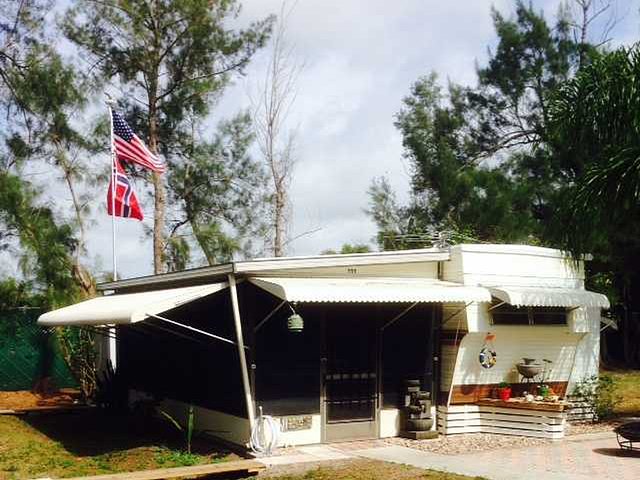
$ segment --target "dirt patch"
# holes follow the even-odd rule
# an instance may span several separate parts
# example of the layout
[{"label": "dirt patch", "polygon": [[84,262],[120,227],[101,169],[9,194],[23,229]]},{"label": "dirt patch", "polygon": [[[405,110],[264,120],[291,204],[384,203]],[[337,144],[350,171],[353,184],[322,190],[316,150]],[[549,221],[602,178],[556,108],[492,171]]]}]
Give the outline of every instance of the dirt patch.
[{"label": "dirt patch", "polygon": [[408,480],[468,480],[472,477],[415,468],[410,466],[371,460],[364,460],[358,459],[333,462],[329,467],[326,462],[317,464],[309,463],[273,467],[260,474],[259,478],[279,480]]},{"label": "dirt patch", "polygon": [[22,410],[57,407],[69,407],[77,404],[81,393],[77,390],[71,389],[62,389],[56,392],[41,394],[28,391],[22,391],[0,392],[0,410]]}]

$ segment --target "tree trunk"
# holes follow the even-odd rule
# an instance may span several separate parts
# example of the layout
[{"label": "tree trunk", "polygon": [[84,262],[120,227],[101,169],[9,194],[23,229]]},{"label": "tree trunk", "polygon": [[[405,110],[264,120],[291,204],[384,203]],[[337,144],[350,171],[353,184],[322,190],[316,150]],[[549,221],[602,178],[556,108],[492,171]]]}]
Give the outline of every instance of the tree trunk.
[{"label": "tree trunk", "polygon": [[286,224],[286,214],[285,210],[286,206],[286,191],[282,188],[276,188],[275,196],[274,221],[274,226],[275,232],[273,249],[274,247],[274,256],[279,257],[284,255],[284,243]]},{"label": "tree trunk", "polygon": [[72,269],[72,275],[82,290],[83,297],[88,298],[95,296],[96,292],[94,279],[89,272],[81,263],[81,256],[84,251],[86,234],[84,220],[82,214],[82,208],[76,192],[73,180],[73,175],[71,166],[62,147],[56,143],[57,155],[57,160],[62,169],[72,201],[80,234],[78,245],[74,257]]},{"label": "tree trunk", "polygon": [[[165,242],[164,233],[165,220],[166,198],[165,186],[161,174],[152,171],[152,178],[154,189],[154,215],[153,238],[153,250],[154,274],[163,273],[163,255]],[[150,82],[149,107],[149,148],[152,153],[158,154],[158,122],[157,99],[157,75],[154,81]]]},{"label": "tree trunk", "polygon": [[153,239],[153,249],[154,271],[155,274],[163,273],[163,255],[165,239],[164,238],[164,227],[166,199],[166,195],[165,188],[161,174],[153,171],[154,199],[154,216]]}]

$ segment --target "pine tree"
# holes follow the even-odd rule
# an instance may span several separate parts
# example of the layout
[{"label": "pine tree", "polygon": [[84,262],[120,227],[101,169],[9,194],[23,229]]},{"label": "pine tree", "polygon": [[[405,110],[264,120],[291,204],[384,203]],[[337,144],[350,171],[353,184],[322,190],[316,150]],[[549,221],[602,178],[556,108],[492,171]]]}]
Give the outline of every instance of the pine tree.
[{"label": "pine tree", "polygon": [[[81,50],[81,55],[90,61],[90,71],[107,87],[121,89],[119,107],[125,111],[129,123],[146,142],[152,152],[161,154],[168,162],[171,170],[174,163],[179,165],[193,144],[191,132],[208,116],[213,102],[228,83],[232,74],[241,72],[255,51],[264,45],[270,32],[272,17],[258,21],[245,29],[237,30],[229,29],[226,24],[238,14],[239,6],[235,0],[224,0],[213,2],[209,0],[127,0],[117,1],[75,0],[72,8],[67,12],[63,25],[66,36]],[[166,244],[166,223],[167,179],[154,172],[151,176],[154,193],[153,253],[154,271],[159,274],[163,269]]]}]

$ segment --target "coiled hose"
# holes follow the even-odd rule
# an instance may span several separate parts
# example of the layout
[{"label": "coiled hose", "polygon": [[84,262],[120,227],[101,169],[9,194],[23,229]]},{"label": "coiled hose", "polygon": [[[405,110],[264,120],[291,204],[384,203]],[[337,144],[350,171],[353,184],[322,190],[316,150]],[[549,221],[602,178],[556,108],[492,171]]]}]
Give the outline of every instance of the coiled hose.
[{"label": "coiled hose", "polygon": [[262,409],[261,409],[251,433],[250,444],[250,448],[256,455],[265,456],[271,455],[273,450],[277,447],[280,435],[280,425],[278,421],[271,416],[267,415],[262,415]]}]

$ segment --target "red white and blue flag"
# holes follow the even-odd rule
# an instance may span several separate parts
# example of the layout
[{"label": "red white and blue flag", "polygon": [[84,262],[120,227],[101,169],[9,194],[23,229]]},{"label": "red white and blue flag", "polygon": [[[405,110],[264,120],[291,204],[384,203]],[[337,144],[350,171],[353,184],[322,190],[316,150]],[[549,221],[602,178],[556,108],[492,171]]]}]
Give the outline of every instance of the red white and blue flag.
[{"label": "red white and blue flag", "polygon": [[155,172],[162,173],[166,171],[166,166],[157,155],[153,154],[137,136],[119,113],[112,109],[113,133],[113,147],[117,158],[123,161],[129,162],[133,162],[143,167],[151,170]]},{"label": "red white and blue flag", "polygon": [[[113,216],[113,209],[115,206],[115,216],[119,217],[132,218],[142,221],[144,217],[139,205],[137,198],[131,183],[118,159],[114,159],[114,163],[115,171],[113,172],[112,179],[109,185],[107,200],[108,214]],[[115,202],[112,201],[113,183],[115,177]]]}]

